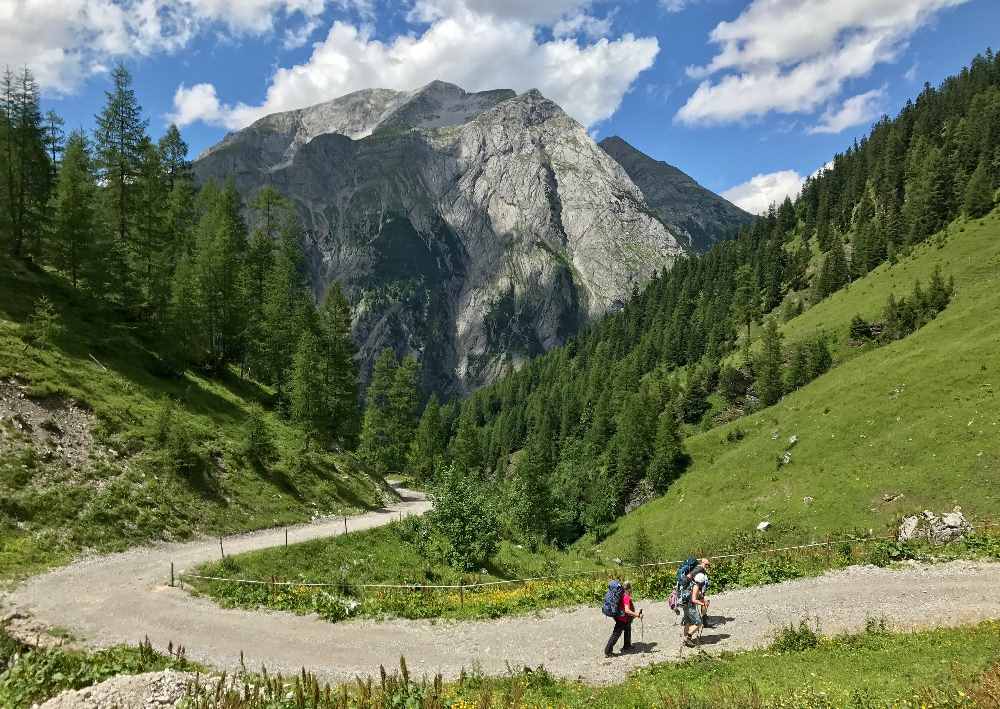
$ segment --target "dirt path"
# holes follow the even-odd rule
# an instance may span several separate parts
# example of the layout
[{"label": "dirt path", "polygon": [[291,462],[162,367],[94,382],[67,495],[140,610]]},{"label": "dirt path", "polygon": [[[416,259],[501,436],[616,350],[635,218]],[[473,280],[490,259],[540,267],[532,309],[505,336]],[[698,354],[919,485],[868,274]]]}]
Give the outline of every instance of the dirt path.
[{"label": "dirt path", "polygon": [[[636,625],[634,639],[641,652],[606,660],[601,651],[611,625],[598,608],[582,607],[516,618],[473,622],[360,620],[333,625],[315,618],[279,613],[226,610],[167,585],[171,559],[180,571],[218,555],[217,541],[158,547],[84,561],[33,579],[16,589],[7,601],[47,624],[67,628],[90,644],[102,646],[136,641],[146,635],[160,648],[169,642],[185,645],[189,657],[220,668],[236,668],[242,651],[248,667],[293,672],[304,666],[331,680],[343,680],[396,665],[402,654],[415,673],[454,675],[475,664],[487,673],[501,673],[510,667],[543,665],[560,676],[603,682],[620,679],[630,667],[677,658],[679,650],[676,616],[662,603],[647,603],[644,635]],[[740,590],[715,596],[712,612],[720,625],[704,633],[706,651],[747,649],[767,643],[776,628],[807,616],[817,619],[823,633],[861,629],[867,616],[884,616],[897,628],[957,625],[1000,616],[1000,563],[956,562],[891,570],[857,567],[775,586]],[[430,503],[412,494],[390,511],[375,512],[348,519],[351,531],[382,525],[399,515],[425,512]],[[227,554],[284,544],[282,529],[226,540]],[[294,528],[289,536],[294,542],[343,532],[343,520]],[[878,604],[859,605],[865,589],[876,589]]]}]

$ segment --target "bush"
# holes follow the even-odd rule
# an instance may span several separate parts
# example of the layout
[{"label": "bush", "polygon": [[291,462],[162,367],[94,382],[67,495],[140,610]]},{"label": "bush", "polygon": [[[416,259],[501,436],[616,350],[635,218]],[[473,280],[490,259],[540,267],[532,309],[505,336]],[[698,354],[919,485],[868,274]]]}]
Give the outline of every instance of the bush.
[{"label": "bush", "polygon": [[46,348],[51,345],[62,329],[59,319],[59,315],[54,306],[47,296],[42,296],[36,302],[34,310],[29,316],[23,327],[22,339],[27,343],[39,348]]},{"label": "bush", "polygon": [[440,482],[430,494],[435,504],[429,518],[434,526],[449,542],[448,560],[450,565],[459,570],[469,571],[479,567],[495,553],[501,541],[501,526],[498,512],[491,498],[485,495],[475,479],[458,471],[453,466],[441,470],[438,477]]},{"label": "bush", "polygon": [[769,647],[770,651],[778,653],[786,653],[799,652],[815,648],[819,645],[819,635],[809,624],[808,619],[801,619],[797,625],[791,624],[779,630]]}]

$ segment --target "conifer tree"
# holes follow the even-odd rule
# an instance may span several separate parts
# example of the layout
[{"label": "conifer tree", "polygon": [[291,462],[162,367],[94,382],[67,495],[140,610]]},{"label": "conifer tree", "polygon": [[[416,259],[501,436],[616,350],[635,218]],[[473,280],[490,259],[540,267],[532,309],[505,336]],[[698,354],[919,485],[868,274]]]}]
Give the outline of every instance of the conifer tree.
[{"label": "conifer tree", "polygon": [[820,376],[828,371],[832,365],[832,357],[825,337],[820,336],[813,339],[808,345],[808,379],[810,381]]},{"label": "conifer tree", "polygon": [[451,461],[459,469],[469,472],[481,470],[483,461],[477,426],[475,408],[468,403],[461,407],[458,419],[456,431],[448,452]]},{"label": "conifer tree", "polygon": [[169,189],[165,181],[160,151],[145,137],[141,144],[141,153],[135,180],[134,193],[136,212],[134,224],[133,261],[132,267],[141,302],[136,304],[147,310],[151,320],[158,325],[164,321],[170,293],[170,280],[173,274],[173,265],[169,248],[168,221]]},{"label": "conifer tree", "polygon": [[0,221],[0,237],[7,241],[13,256],[38,255],[46,222],[46,208],[52,186],[52,172],[45,145],[38,86],[29,69],[25,67],[17,76],[8,67],[0,83],[0,110],[5,128],[0,134],[4,142],[0,149],[6,164],[3,179],[5,198],[2,211],[6,218]]},{"label": "conifer tree", "polygon": [[330,433],[336,441],[346,445],[352,445],[360,428],[358,405],[358,374],[355,359],[356,349],[352,336],[351,323],[352,319],[350,305],[337,282],[332,282],[318,311],[318,322],[322,340],[322,355],[323,389],[327,401],[326,405],[330,416]]},{"label": "conifer tree", "polygon": [[676,411],[669,405],[660,415],[658,419],[652,460],[647,473],[647,477],[657,492],[663,493],[674,480],[678,478],[686,466],[687,458],[683,446],[683,441]]},{"label": "conifer tree", "polygon": [[784,392],[783,368],[784,368],[782,341],[783,337],[774,318],[768,318],[765,323],[762,335],[762,350],[756,364],[757,378],[757,393],[763,405],[769,406],[778,402]]},{"label": "conifer tree", "polygon": [[135,185],[143,155],[143,147],[147,126],[133,88],[131,75],[123,64],[117,64],[112,73],[113,90],[106,92],[106,103],[101,113],[96,116],[97,127],[95,133],[96,162],[106,195],[108,215],[113,236],[106,259],[112,287],[117,295],[128,304],[134,303],[135,295],[130,263],[134,225],[137,208],[134,198]]},{"label": "conifer tree", "polygon": [[359,445],[359,453],[377,474],[384,475],[394,470],[393,429],[393,419],[390,395],[398,365],[394,352],[386,347],[375,361],[366,395],[366,404]]},{"label": "conifer tree", "polygon": [[993,209],[994,199],[994,193],[990,176],[985,161],[981,160],[969,180],[964,195],[964,212],[971,218],[978,218],[984,216]]},{"label": "conifer tree", "polygon": [[817,299],[822,299],[834,293],[849,282],[850,274],[842,240],[836,234],[832,239],[831,247],[825,257],[818,278],[816,286],[816,293]]},{"label": "conifer tree", "polygon": [[415,431],[419,412],[420,398],[419,383],[420,367],[415,357],[407,355],[399,364],[394,373],[388,396],[390,409],[392,433],[391,451],[392,469],[400,471],[404,469],[407,456]]},{"label": "conifer tree", "polygon": [[791,351],[789,368],[786,377],[786,391],[792,391],[805,385],[809,380],[809,356],[808,347],[801,342],[793,345]]},{"label": "conifer tree", "polygon": [[304,431],[308,441],[322,441],[326,439],[330,421],[330,415],[324,389],[323,372],[323,355],[318,336],[309,328],[302,332],[293,357],[289,384],[287,388],[290,402],[291,419]]},{"label": "conifer tree", "polygon": [[434,471],[444,452],[442,445],[442,425],[440,405],[436,394],[432,394],[423,411],[407,456],[407,463],[408,469],[419,481],[427,481],[432,478]]},{"label": "conifer tree", "polygon": [[737,271],[735,277],[736,290],[733,299],[733,317],[735,322],[745,325],[747,332],[747,340],[749,340],[751,324],[760,314],[758,293],[754,276],[749,265],[743,264]]},{"label": "conifer tree", "polygon": [[53,240],[53,249],[57,266],[68,275],[74,287],[78,287],[80,278],[86,277],[93,263],[94,233],[96,229],[95,198],[97,187],[86,137],[82,132],[73,132],[68,139],[57,185],[55,202],[56,212]]}]

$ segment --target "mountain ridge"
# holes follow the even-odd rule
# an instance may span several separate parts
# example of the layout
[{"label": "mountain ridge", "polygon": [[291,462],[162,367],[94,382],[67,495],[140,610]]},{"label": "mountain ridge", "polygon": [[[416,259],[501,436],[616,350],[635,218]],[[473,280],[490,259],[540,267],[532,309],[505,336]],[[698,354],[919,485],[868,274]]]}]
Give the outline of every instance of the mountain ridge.
[{"label": "mountain ridge", "polygon": [[647,155],[619,136],[607,136],[599,142],[599,146],[622,166],[631,179],[642,191],[647,201],[657,214],[658,218],[673,231],[685,237],[689,246],[695,251],[705,251],[720,240],[734,234],[739,227],[750,223],[755,217],[720,196],[704,187],[677,167]]},{"label": "mountain ridge", "polygon": [[381,350],[389,346],[400,356],[413,353],[425,362],[424,388],[447,394],[471,390],[516,367],[528,358],[566,341],[585,323],[623,304],[633,290],[690,249],[691,240],[663,222],[621,163],[598,146],[583,127],[537,90],[468,92],[455,85],[436,80],[411,93],[371,88],[310,107],[265,117],[207,150],[194,165],[200,180],[233,178],[244,195],[270,184],[295,204],[305,225],[310,277],[317,298],[331,282],[339,281],[355,308],[354,332],[360,351],[363,378]]}]

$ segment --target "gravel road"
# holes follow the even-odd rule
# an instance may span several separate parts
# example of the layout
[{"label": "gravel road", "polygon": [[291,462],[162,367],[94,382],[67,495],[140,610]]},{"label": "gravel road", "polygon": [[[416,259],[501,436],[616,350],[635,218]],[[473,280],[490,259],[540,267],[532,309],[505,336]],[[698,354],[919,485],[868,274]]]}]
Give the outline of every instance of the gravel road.
[{"label": "gravel road", "polygon": [[[66,628],[90,645],[103,646],[136,641],[147,635],[156,647],[182,644],[191,658],[219,668],[236,668],[243,652],[248,667],[288,673],[307,667],[328,680],[345,680],[396,665],[403,654],[414,674],[442,673],[449,678],[474,665],[489,673],[501,673],[510,667],[543,665],[556,675],[596,682],[620,680],[625,672],[637,666],[674,659],[680,655],[678,620],[664,603],[638,602],[646,609],[644,633],[634,627],[638,653],[605,659],[601,652],[611,625],[598,608],[585,607],[541,612],[531,616],[482,621],[361,620],[331,624],[313,617],[222,608],[168,585],[170,561],[180,571],[218,556],[218,540],[161,546],[83,561],[29,580],[8,594],[7,603],[45,624]],[[703,649],[709,652],[742,650],[768,643],[776,628],[809,615],[826,634],[863,628],[866,616],[883,616],[899,629],[963,624],[1000,616],[1000,562],[953,562],[935,565],[911,565],[897,570],[857,567],[773,586],[732,591],[714,596],[712,612],[719,625],[704,632]],[[383,525],[402,514],[420,514],[430,507],[421,495],[404,492],[404,501],[390,509],[348,518],[351,531]],[[225,540],[228,554],[284,544],[284,530],[272,530]],[[343,533],[343,519],[290,529],[291,542]]]}]

